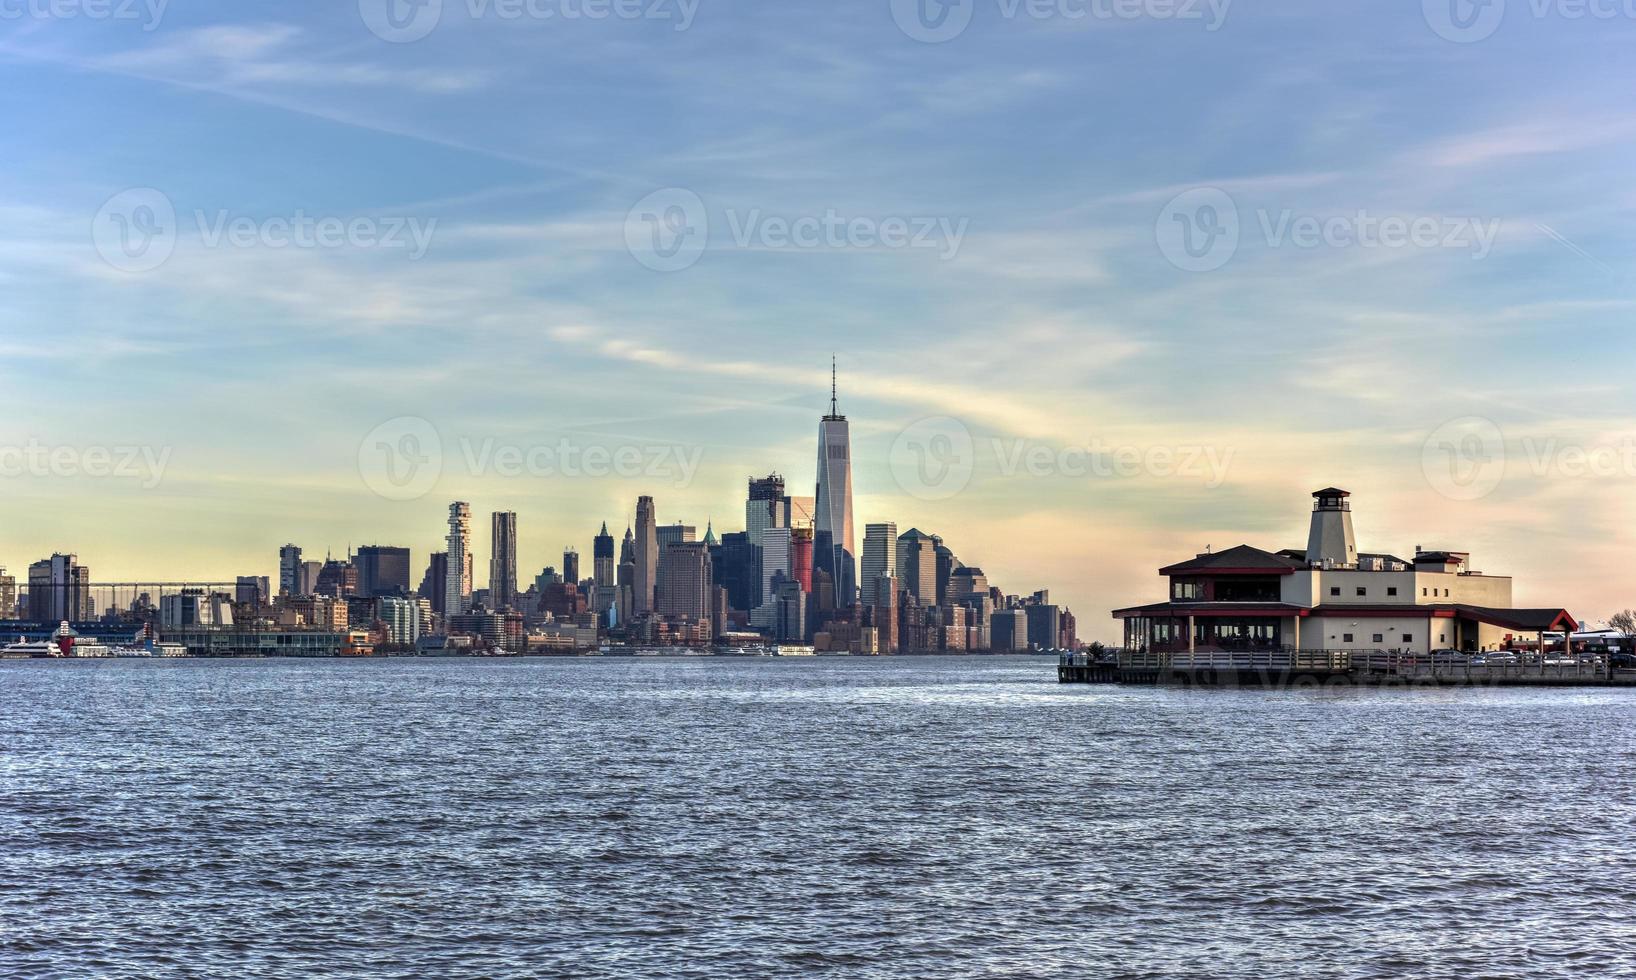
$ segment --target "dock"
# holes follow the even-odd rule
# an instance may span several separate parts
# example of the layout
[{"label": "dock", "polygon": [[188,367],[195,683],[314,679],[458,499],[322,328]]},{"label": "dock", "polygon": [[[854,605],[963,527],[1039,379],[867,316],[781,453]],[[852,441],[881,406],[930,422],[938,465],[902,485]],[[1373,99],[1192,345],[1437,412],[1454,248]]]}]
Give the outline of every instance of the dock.
[{"label": "dock", "polygon": [[1172,685],[1208,687],[1433,686],[1626,687],[1636,687],[1636,670],[1613,667],[1605,655],[1591,654],[1574,657],[1533,657],[1517,654],[1422,654],[1381,651],[1246,650],[1240,651],[1120,652],[1112,657],[1097,659],[1085,654],[1063,654],[1058,661],[1059,683]]}]

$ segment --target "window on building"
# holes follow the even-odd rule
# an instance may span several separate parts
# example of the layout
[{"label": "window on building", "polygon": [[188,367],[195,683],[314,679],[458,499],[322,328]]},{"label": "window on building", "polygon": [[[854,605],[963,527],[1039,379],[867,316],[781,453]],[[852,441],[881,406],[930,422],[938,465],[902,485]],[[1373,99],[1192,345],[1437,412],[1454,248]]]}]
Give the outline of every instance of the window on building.
[{"label": "window on building", "polygon": [[1175,580],[1172,585],[1172,595],[1174,600],[1201,600],[1205,597],[1203,584],[1197,581]]},{"label": "window on building", "polygon": [[1343,633],[1342,639],[1344,643],[1353,643],[1353,634],[1349,633]]},{"label": "window on building", "polygon": [[1439,643],[1443,643],[1446,642],[1446,634],[1440,632],[1439,637]]},{"label": "window on building", "polygon": [[1367,588],[1359,586],[1356,590],[1356,596],[1363,597],[1367,595]]},{"label": "window on building", "polygon": [[1372,642],[1376,643],[1380,643],[1384,642],[1383,634],[1377,633],[1372,635]]},{"label": "window on building", "polygon": [[1331,587],[1329,593],[1331,596],[1338,597],[1341,591],[1339,587]]},{"label": "window on building", "polygon": [[1423,586],[1422,593],[1423,597],[1429,596],[1429,589]]},{"label": "window on building", "polygon": [[1402,633],[1401,638],[1402,642],[1407,643],[1413,643],[1413,635],[1410,633]]},{"label": "window on building", "polygon": [[1443,591],[1443,596],[1447,598],[1449,594],[1449,590],[1445,588]]},{"label": "window on building", "polygon": [[1398,588],[1394,586],[1388,586],[1387,589],[1387,596],[1398,596]]}]

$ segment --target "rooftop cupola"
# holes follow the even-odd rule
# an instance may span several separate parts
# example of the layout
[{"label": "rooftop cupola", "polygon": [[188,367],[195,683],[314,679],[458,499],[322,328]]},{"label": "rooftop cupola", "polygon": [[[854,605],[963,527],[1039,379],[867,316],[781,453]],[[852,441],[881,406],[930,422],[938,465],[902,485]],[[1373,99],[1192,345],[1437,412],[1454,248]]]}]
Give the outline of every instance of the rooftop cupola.
[{"label": "rooftop cupola", "polygon": [[1348,491],[1330,487],[1313,492],[1314,504],[1306,555],[1309,564],[1318,567],[1356,567],[1358,559],[1351,517]]}]

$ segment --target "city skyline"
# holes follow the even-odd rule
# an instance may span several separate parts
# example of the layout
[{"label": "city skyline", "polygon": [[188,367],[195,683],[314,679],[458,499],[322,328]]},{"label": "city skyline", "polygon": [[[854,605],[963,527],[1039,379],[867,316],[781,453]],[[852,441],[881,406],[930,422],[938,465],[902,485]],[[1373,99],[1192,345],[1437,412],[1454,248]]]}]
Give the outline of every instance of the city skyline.
[{"label": "city skyline", "polygon": [[[351,3],[328,8],[169,6],[156,25],[23,18],[0,35],[13,126],[4,238],[11,288],[0,293],[4,380],[17,395],[0,426],[0,475],[22,513],[0,542],[8,569],[67,548],[118,580],[262,569],[268,527],[316,554],[375,539],[429,551],[424,507],[359,491],[358,446],[380,424],[417,415],[442,437],[444,466],[433,495],[519,515],[524,568],[622,515],[645,492],[694,523],[730,520],[747,472],[809,476],[812,419],[827,401],[830,353],[839,353],[851,433],[856,520],[956,528],[1005,582],[1038,575],[1083,610],[1138,602],[1168,555],[1270,538],[1301,540],[1288,506],[1315,486],[1342,484],[1375,503],[1374,547],[1400,549],[1447,534],[1505,567],[1535,569],[1528,586],[1601,618],[1625,605],[1636,398],[1598,368],[1632,356],[1625,185],[1636,137],[1617,95],[1636,21],[1519,9],[1479,38],[1454,38],[1417,3],[1372,10],[1229,4],[1222,21],[1005,16],[987,4],[943,44],[912,35],[884,0],[847,18],[796,5],[667,21],[542,22],[456,15],[412,43],[381,39]],[[579,448],[673,448],[672,476],[555,482],[471,471],[486,446],[555,447],[562,438]],[[213,228],[308,219],[414,220],[428,247],[275,247]],[[964,487],[934,502],[905,494],[899,480],[926,419],[957,419],[976,457]],[[98,237],[168,201],[181,227],[158,267],[122,269]],[[707,236],[669,268],[642,238],[698,201]],[[1027,453],[1097,449],[1156,461],[1106,475],[1052,464],[1034,476]],[[831,215],[872,235],[801,248],[774,232]],[[936,247],[880,243],[892,222]],[[1392,222],[1438,230],[1393,244]],[[597,98],[564,97],[565,75],[582,79]],[[1142,92],[1140,108],[1085,92]],[[1450,463],[1478,476],[1450,485]]]}]

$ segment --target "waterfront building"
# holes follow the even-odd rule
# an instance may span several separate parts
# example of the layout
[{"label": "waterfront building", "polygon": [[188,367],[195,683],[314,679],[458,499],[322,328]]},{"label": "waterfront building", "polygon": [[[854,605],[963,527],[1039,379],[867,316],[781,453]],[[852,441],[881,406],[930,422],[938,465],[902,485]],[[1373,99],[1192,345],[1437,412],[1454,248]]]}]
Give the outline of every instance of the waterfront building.
[{"label": "waterfront building", "polygon": [[411,557],[409,548],[392,546],[366,545],[358,550],[353,560],[358,572],[357,594],[365,598],[385,595],[407,596],[411,590]]},{"label": "waterfront building", "polygon": [[450,505],[448,518],[446,587],[444,606],[444,617],[451,617],[468,612],[472,593],[471,516],[470,504],[457,500]]},{"label": "waterfront building", "polygon": [[936,605],[936,580],[937,572],[936,539],[922,532],[917,528],[911,528],[897,538],[897,573],[900,583],[900,588],[912,594],[921,606]]},{"label": "waterfront building", "polygon": [[16,618],[17,614],[17,588],[15,576],[8,574],[3,566],[0,566],[0,619],[9,620]]},{"label": "waterfront building", "polygon": [[653,611],[654,605],[658,559],[658,539],[655,507],[653,497],[644,495],[639,497],[636,509],[636,526],[634,548],[635,571],[632,613],[638,616]]},{"label": "waterfront building", "polygon": [[29,618],[46,622],[94,620],[95,613],[90,592],[90,572],[88,567],[79,564],[76,555],[58,553],[30,565],[28,580]]},{"label": "waterfront building", "polygon": [[430,555],[429,562],[417,593],[420,597],[429,601],[431,612],[436,615],[443,616],[447,590],[448,552],[435,552]]},{"label": "waterfront building", "polygon": [[279,594],[284,596],[297,595],[300,591],[300,572],[302,564],[302,548],[293,544],[287,544],[279,549]]},{"label": "waterfront building", "polygon": [[517,565],[517,515],[513,512],[494,512],[491,516],[491,558],[489,572],[489,590],[491,607],[498,610],[510,609],[514,605],[518,590]]},{"label": "waterfront building", "polygon": [[161,596],[160,609],[161,628],[172,629],[193,627],[230,628],[235,625],[231,597],[223,593],[212,593],[200,588],[184,588],[181,592]]},{"label": "waterfront building", "polygon": [[798,581],[780,575],[773,603],[774,613],[771,624],[775,640],[781,643],[803,644],[807,640],[807,620],[806,616],[807,598]]},{"label": "waterfront building", "polygon": [[1029,648],[1027,618],[1025,611],[1020,608],[998,610],[991,615],[989,626],[989,647],[996,653],[1011,653],[1025,651]]},{"label": "waterfront building", "polygon": [[814,530],[814,567],[827,573],[833,586],[834,605],[845,609],[854,606],[857,598],[849,426],[846,417],[838,413],[833,362],[831,412],[821,420],[818,443]]},{"label": "waterfront building", "polygon": [[1027,625],[1027,637],[1030,648],[1038,650],[1046,650],[1055,649],[1059,641],[1060,631],[1060,609],[1057,605],[1036,603],[1024,607]]},{"label": "waterfront building", "polygon": [[884,576],[895,579],[897,575],[898,530],[895,523],[867,523],[863,542],[860,569],[861,593],[860,600],[863,605],[870,606],[879,604],[880,598],[876,590],[879,580]]},{"label": "waterfront building", "polygon": [[386,642],[399,646],[411,646],[417,642],[422,632],[421,600],[395,596],[383,595],[374,600],[377,607],[376,616],[384,626]]},{"label": "waterfront building", "polygon": [[661,550],[657,578],[656,611],[662,616],[700,621],[712,621],[712,597],[714,593],[708,549],[702,542],[684,541],[670,544]]},{"label": "waterfront building", "polygon": [[1473,570],[1468,552],[1414,548],[1413,559],[1358,551],[1353,532],[1349,491],[1331,487],[1315,491],[1306,549],[1267,551],[1245,544],[1217,552],[1210,550],[1158,570],[1168,581],[1169,599],[1113,612],[1123,623],[1126,649],[1162,652],[1217,650],[1396,651],[1422,653],[1445,649],[1475,652],[1500,649],[1547,632],[1577,628],[1577,623],[1563,607],[1512,608],[1512,578]]},{"label": "waterfront building", "polygon": [[234,603],[252,613],[258,612],[267,606],[270,599],[270,580],[268,576],[239,576],[236,581]]}]

